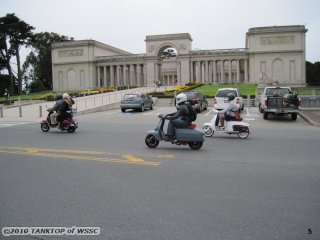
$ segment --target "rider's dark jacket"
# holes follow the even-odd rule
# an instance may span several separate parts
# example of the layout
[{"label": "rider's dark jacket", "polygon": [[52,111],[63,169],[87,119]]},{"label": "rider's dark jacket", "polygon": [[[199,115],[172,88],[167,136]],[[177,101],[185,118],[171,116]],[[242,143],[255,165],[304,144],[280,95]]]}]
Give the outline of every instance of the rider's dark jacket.
[{"label": "rider's dark jacket", "polygon": [[166,117],[170,120],[174,120],[180,118],[188,123],[191,123],[191,121],[189,117],[189,111],[187,105],[183,104],[182,104],[176,112],[168,114],[167,116],[169,117]]},{"label": "rider's dark jacket", "polygon": [[74,101],[70,98],[66,98],[68,99],[64,99],[61,105],[59,110],[60,114],[58,115],[57,120],[59,122],[61,122],[68,117],[71,117],[71,114],[66,111],[72,110],[71,109],[73,103],[74,105]]}]

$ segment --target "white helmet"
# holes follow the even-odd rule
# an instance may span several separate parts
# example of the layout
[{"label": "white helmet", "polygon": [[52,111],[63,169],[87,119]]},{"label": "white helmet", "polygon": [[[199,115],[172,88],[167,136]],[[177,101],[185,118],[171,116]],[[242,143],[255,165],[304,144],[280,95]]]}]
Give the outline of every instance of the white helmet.
[{"label": "white helmet", "polygon": [[176,105],[179,105],[187,101],[187,95],[183,93],[181,93],[177,95],[176,98]]},{"label": "white helmet", "polygon": [[63,99],[68,98],[69,98],[69,97],[68,93],[64,93],[63,95]]}]

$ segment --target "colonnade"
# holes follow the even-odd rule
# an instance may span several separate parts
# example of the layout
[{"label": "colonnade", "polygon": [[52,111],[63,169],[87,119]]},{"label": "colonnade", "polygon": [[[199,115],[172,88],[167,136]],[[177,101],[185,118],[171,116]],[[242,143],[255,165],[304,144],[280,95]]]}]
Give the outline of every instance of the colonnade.
[{"label": "colonnade", "polygon": [[175,74],[165,73],[167,74],[162,74],[161,79],[161,81],[162,85],[167,86],[172,86],[176,84],[177,82],[177,75]]},{"label": "colonnade", "polygon": [[97,76],[95,85],[99,88],[102,87],[113,87],[129,85],[130,86],[145,86],[152,85],[159,82],[163,85],[171,86],[176,84],[179,85],[189,82],[200,82],[212,84],[213,83],[249,83],[248,58],[240,58],[238,59],[198,60],[191,60],[186,66],[183,73],[188,72],[182,76],[181,61],[172,62],[172,66],[167,69],[163,69],[162,63],[156,62],[151,69],[152,74],[148,75],[149,80],[147,77],[146,63],[137,63],[131,64],[127,63],[123,64],[113,64],[101,63],[96,66]]},{"label": "colonnade", "polygon": [[132,86],[146,86],[146,77],[145,64],[122,64],[120,65],[97,65],[96,69],[97,73],[97,77],[96,86],[99,87],[113,87],[129,85]]},{"label": "colonnade", "polygon": [[[248,72],[248,59],[231,59],[225,60],[224,58],[220,60],[208,60],[190,61],[190,71],[191,81],[195,82],[214,83],[246,83],[249,81]],[[240,62],[243,62],[242,67]]]}]

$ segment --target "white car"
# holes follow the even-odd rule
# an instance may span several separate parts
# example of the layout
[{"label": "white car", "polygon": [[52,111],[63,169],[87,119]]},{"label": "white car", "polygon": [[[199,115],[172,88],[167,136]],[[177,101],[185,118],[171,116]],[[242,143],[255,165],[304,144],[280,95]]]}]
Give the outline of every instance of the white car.
[{"label": "white car", "polygon": [[236,103],[240,112],[244,109],[244,101],[240,94],[240,92],[238,88],[221,88],[220,90],[219,88],[215,96],[215,109],[219,110],[223,110],[227,108],[229,104],[229,102],[227,96],[229,93],[233,93],[235,95]]}]

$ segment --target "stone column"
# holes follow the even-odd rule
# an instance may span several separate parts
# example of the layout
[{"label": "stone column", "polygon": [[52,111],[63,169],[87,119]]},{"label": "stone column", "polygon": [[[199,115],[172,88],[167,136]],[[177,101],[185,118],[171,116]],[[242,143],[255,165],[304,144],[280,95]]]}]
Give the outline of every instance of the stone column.
[{"label": "stone column", "polygon": [[208,61],[205,61],[205,80],[203,80],[207,83],[209,83],[209,70]]},{"label": "stone column", "polygon": [[157,75],[158,73],[158,79],[161,80],[161,66],[162,68],[161,64],[159,64],[157,65],[158,69]]},{"label": "stone column", "polygon": [[97,83],[97,87],[100,87],[100,80],[101,82],[100,77],[101,77],[100,74],[100,66],[96,67],[98,68],[97,74],[98,76]]},{"label": "stone column", "polygon": [[204,83],[205,81],[205,62],[201,62],[200,64],[201,68],[201,82]]},{"label": "stone column", "polygon": [[236,83],[240,83],[240,62],[238,58],[236,63],[237,65],[236,82]]},{"label": "stone column", "polygon": [[158,65],[156,62],[154,65],[154,80],[157,85],[158,79],[159,81],[158,76]]},{"label": "stone column", "polygon": [[128,73],[128,69],[127,65],[124,65],[123,68],[123,84],[125,85],[129,85]]},{"label": "stone column", "polygon": [[221,60],[221,70],[220,68],[221,76],[221,83],[225,83],[224,72],[224,60]]},{"label": "stone column", "polygon": [[111,87],[115,87],[114,74],[113,72],[114,70],[112,65],[110,65],[110,85]]},{"label": "stone column", "polygon": [[246,59],[244,59],[244,72],[245,80],[244,78],[245,83],[248,83],[249,82],[248,75],[248,60]]},{"label": "stone column", "polygon": [[231,83],[232,81],[232,60],[229,60],[229,66],[228,79],[228,83]]},{"label": "stone column", "polygon": [[196,82],[200,82],[200,62],[196,61],[198,62],[195,62],[195,67],[196,65],[195,69],[196,67],[195,71],[196,69]]},{"label": "stone column", "polygon": [[104,74],[103,83],[103,87],[107,87],[107,66],[104,66],[103,68]]},{"label": "stone column", "polygon": [[122,85],[121,80],[120,74],[121,70],[121,66],[117,65],[116,67],[117,75],[117,86],[121,86]]},{"label": "stone column", "polygon": [[143,81],[142,79],[143,86],[149,86],[147,75],[147,69],[148,71],[147,66],[147,64],[144,64],[143,67],[143,76],[142,74],[143,78]]},{"label": "stone column", "polygon": [[192,82],[194,82],[194,77],[193,72],[194,74],[193,67],[193,62],[190,62],[190,77],[189,81]]},{"label": "stone column", "polygon": [[141,67],[139,63],[136,68],[137,74],[137,86],[141,86],[142,85],[141,82]]},{"label": "stone column", "polygon": [[130,65],[130,71],[129,69],[130,75],[130,84],[133,85],[137,85],[135,84],[134,71],[134,65]]},{"label": "stone column", "polygon": [[212,81],[212,61],[208,61],[208,75],[209,73],[208,83],[210,83],[211,85]]},{"label": "stone column", "polygon": [[217,83],[217,63],[215,60],[211,63],[213,63],[213,82],[216,83]]}]

